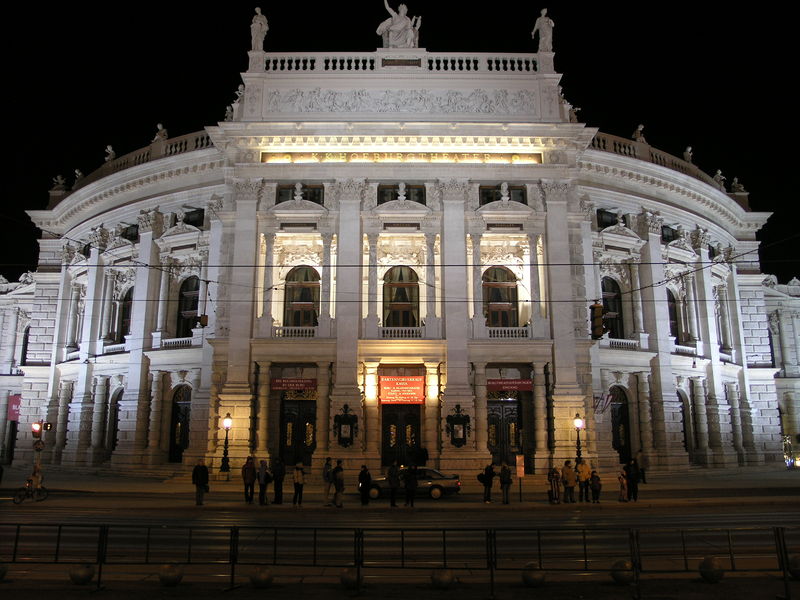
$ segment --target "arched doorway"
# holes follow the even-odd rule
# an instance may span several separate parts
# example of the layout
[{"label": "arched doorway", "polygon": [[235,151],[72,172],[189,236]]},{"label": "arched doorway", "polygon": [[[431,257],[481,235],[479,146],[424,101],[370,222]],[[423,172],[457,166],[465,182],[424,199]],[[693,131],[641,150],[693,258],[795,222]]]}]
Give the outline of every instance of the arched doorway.
[{"label": "arched doorway", "polygon": [[187,385],[180,385],[174,390],[172,400],[172,410],[170,427],[169,450],[169,462],[181,462],[184,450],[188,448],[189,442],[189,434],[191,410],[191,388]]},{"label": "arched doorway", "polygon": [[104,443],[104,447],[106,451],[107,458],[110,458],[117,446],[119,433],[120,405],[124,392],[124,388],[119,388],[110,398],[108,407]]},{"label": "arched doorway", "polygon": [[619,458],[621,464],[627,464],[632,458],[630,417],[629,410],[629,404],[626,392],[621,386],[613,386],[610,390],[611,397],[610,408],[612,427],[612,447],[617,451]]}]

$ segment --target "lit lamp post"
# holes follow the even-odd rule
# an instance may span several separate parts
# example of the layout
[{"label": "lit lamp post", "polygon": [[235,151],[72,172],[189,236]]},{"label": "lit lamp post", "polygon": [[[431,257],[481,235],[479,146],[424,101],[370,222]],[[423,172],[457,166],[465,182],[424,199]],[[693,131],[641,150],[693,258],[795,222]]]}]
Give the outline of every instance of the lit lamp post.
[{"label": "lit lamp post", "polygon": [[230,467],[228,454],[229,432],[232,426],[232,416],[228,412],[222,421],[225,436],[223,452],[223,456],[221,461],[220,472],[228,474],[226,475],[229,480]]},{"label": "lit lamp post", "polygon": [[577,435],[576,446],[576,464],[580,461],[582,456],[580,434],[581,430],[585,428],[585,420],[581,418],[577,412],[576,414],[573,423],[575,427]]}]

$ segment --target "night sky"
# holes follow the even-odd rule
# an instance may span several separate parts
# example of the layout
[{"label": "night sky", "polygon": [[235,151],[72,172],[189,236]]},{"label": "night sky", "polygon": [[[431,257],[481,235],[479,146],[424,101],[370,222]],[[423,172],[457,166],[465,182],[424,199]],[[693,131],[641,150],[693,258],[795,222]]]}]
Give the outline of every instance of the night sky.
[{"label": "night sky", "polygon": [[[752,210],[775,212],[761,234],[763,272],[777,274],[782,284],[800,272],[796,174],[789,165],[789,143],[794,141],[794,95],[787,92],[795,71],[789,18],[774,11],[765,16],[751,6],[727,4],[723,10],[708,3],[535,3],[495,0],[472,10],[466,4],[435,0],[408,0],[409,16],[423,15],[420,45],[432,51],[536,52],[529,33],[541,8],[547,6],[554,22],[555,61],[567,99],[582,110],[578,115],[587,125],[627,138],[641,122],[649,144],[680,157],[687,144],[694,147],[694,162],[711,175],[720,168],[730,182],[735,175],[748,188]],[[109,4],[99,7],[73,3],[4,8],[7,31],[5,60],[7,145],[12,156],[11,187],[0,208],[4,229],[0,272],[11,280],[36,266],[37,234],[23,210],[45,208],[52,177],[62,173],[71,184],[75,167],[88,174],[103,163],[105,145],[112,144],[118,156],[148,145],[161,121],[172,136],[195,132],[222,119],[247,66],[250,21],[257,2],[219,2],[209,7],[164,1]],[[266,51],[373,51],[381,42],[374,29],[388,16],[380,0],[357,0],[333,3],[292,2],[260,4],[269,21]],[[8,42],[13,29],[21,37],[16,49]]]}]

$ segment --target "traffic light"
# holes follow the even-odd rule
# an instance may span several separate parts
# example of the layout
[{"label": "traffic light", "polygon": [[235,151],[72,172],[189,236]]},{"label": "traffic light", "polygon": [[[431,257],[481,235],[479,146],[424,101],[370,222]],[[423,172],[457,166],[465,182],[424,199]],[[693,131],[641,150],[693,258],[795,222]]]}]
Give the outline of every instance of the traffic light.
[{"label": "traffic light", "polygon": [[33,438],[40,439],[42,435],[42,422],[35,422],[31,424],[32,434]]},{"label": "traffic light", "polygon": [[603,304],[596,302],[590,305],[591,325],[591,337],[596,340],[601,339],[606,331],[604,320],[604,312],[605,312]]}]

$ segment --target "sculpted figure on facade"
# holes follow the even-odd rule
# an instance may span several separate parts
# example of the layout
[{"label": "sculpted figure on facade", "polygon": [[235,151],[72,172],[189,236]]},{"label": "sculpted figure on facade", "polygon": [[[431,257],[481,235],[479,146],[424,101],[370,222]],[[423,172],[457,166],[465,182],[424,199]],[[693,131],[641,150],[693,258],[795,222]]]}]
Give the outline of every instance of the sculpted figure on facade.
[{"label": "sculpted figure on facade", "polygon": [[67,188],[66,184],[66,180],[62,175],[58,175],[52,179],[53,186],[50,191],[65,191]]},{"label": "sculpted figure on facade", "polygon": [[252,19],[250,28],[251,32],[251,51],[263,51],[263,46],[266,35],[269,29],[267,19],[261,12],[261,8],[257,7],[255,9],[255,14]]},{"label": "sculpted figure on facade", "polygon": [[718,186],[722,191],[725,191],[725,182],[726,178],[722,173],[720,169],[718,169],[713,177],[713,179]]},{"label": "sculpted figure on facade", "polygon": [[534,40],[538,31],[539,39],[538,52],[553,52],[552,38],[554,26],[554,21],[547,16],[547,9],[545,8],[541,10],[540,16],[536,21],[533,29],[531,33],[532,38]]},{"label": "sculpted figure on facade", "polygon": [[730,188],[732,193],[746,193],[745,187],[738,181],[738,177],[734,177],[731,184]]},{"label": "sculpted figure on facade", "polygon": [[647,143],[644,135],[643,134],[644,124],[639,124],[637,128],[633,133],[631,137],[635,141],[641,143]]},{"label": "sculpted figure on facade", "polygon": [[388,5],[388,0],[384,0],[385,6],[391,17],[380,24],[377,30],[377,34],[383,37],[383,48],[418,48],[419,32],[422,18],[418,16],[411,19],[407,16],[407,6],[404,4],[400,4],[396,12]]},{"label": "sculpted figure on facade", "polygon": [[693,155],[692,146],[687,146],[683,154],[684,160],[689,163],[693,163],[692,162]]}]

